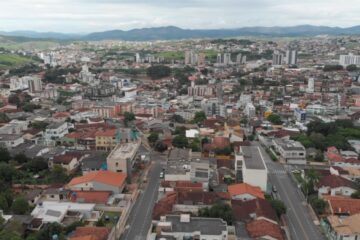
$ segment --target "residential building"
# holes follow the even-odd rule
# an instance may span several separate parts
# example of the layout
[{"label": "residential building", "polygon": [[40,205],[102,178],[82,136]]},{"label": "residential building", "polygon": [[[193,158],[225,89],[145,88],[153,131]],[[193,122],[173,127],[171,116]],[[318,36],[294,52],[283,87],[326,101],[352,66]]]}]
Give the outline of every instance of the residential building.
[{"label": "residential building", "polygon": [[349,65],[356,65],[360,66],[360,55],[354,55],[351,54],[347,55],[340,55],[339,62],[339,64],[345,67]]},{"label": "residential building", "polygon": [[197,238],[203,240],[227,240],[229,235],[227,223],[223,220],[218,218],[210,218],[192,217],[186,214],[180,215],[167,215],[160,218],[160,221],[155,222],[155,231],[158,238],[161,239],[161,237],[168,238],[176,239]]},{"label": "residential building", "polygon": [[139,149],[141,142],[141,140],[134,141],[136,142],[121,143],[116,146],[107,157],[107,167],[109,171],[116,172],[120,172],[124,173],[128,175],[131,175],[132,169],[134,165],[136,158],[138,149]]},{"label": "residential building", "polygon": [[304,146],[299,142],[291,140],[281,139],[275,139],[274,138],[273,143],[275,149],[279,154],[282,160],[289,164],[301,164],[305,165],[306,163],[306,150]]},{"label": "residential building", "polygon": [[230,195],[232,200],[236,200],[247,201],[252,200],[258,198],[265,199],[264,194],[260,188],[261,187],[256,187],[248,184],[246,183],[240,183],[238,184],[229,185],[228,187],[228,191]]},{"label": "residential building", "polygon": [[261,188],[262,192],[267,190],[267,177],[268,171],[261,152],[260,148],[256,146],[241,146],[238,152],[236,152],[235,159],[235,168],[236,174],[238,179],[243,181],[243,182],[253,186]]},{"label": "residential building", "polygon": [[340,216],[332,215],[327,217],[326,220],[323,220],[321,225],[325,231],[327,237],[331,240],[356,240],[360,238],[360,214],[356,214],[346,218],[338,217]]},{"label": "residential building", "polygon": [[90,172],[82,176],[73,178],[67,185],[67,188],[73,191],[110,191],[116,194],[122,193],[126,183],[126,179],[127,175],[124,173],[114,172],[108,171],[104,171],[96,171]]}]

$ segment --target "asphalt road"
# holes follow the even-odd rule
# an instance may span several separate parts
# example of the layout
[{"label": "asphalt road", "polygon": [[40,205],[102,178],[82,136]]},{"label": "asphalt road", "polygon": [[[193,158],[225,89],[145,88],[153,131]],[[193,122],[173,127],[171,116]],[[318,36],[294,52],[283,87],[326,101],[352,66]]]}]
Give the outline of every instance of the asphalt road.
[{"label": "asphalt road", "polygon": [[325,238],[321,233],[316,225],[313,222],[309,210],[306,205],[306,201],[304,196],[291,180],[282,164],[272,161],[266,152],[261,146],[257,143],[255,144],[260,146],[263,156],[268,169],[268,173],[269,180],[276,188],[278,197],[284,202],[287,207],[287,211],[286,218],[288,223],[291,236],[291,239],[296,240],[321,240]]},{"label": "asphalt road", "polygon": [[160,182],[160,178],[159,177],[162,170],[162,160],[165,157],[157,153],[151,154],[151,159],[154,163],[148,173],[147,186],[145,186],[145,190],[140,194],[132,210],[128,219],[128,227],[122,235],[120,239],[125,240],[145,240],[150,227],[152,218],[152,211],[158,195],[158,190]]}]

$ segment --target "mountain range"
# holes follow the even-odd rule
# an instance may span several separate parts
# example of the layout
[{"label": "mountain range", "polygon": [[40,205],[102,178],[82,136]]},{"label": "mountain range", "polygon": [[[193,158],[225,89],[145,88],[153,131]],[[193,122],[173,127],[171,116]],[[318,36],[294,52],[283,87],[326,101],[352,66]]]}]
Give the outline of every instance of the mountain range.
[{"label": "mountain range", "polygon": [[41,39],[41,38],[63,40],[87,40],[91,41],[104,40],[115,40],[138,41],[161,40],[175,40],[184,39],[207,38],[221,38],[246,36],[269,37],[295,37],[323,35],[360,35],[360,25],[346,28],[322,26],[304,25],[298,25],[300,26],[282,27],[245,27],[233,29],[184,29],[172,26],[148,28],[134,29],[126,31],[120,30],[113,30],[101,32],[97,32],[86,34],[72,34],[52,32],[19,31],[8,32],[0,31],[0,35],[21,37]]}]

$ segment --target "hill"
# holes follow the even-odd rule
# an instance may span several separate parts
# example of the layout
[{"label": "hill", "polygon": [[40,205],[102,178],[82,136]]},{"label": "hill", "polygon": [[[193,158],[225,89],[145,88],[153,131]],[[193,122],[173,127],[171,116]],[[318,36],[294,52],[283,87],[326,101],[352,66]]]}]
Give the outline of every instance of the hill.
[{"label": "hill", "polygon": [[201,38],[222,38],[248,36],[263,37],[304,37],[320,35],[360,35],[360,25],[352,27],[346,28],[322,26],[304,25],[298,25],[300,26],[282,27],[274,26],[276,27],[245,27],[233,29],[184,29],[174,26],[134,29],[126,31],[120,30],[112,30],[108,31],[91,33],[86,35],[49,32],[18,31],[12,32],[0,32],[0,35],[13,36],[18,38],[18,41],[36,38],[46,39],[49,41],[54,41],[54,39],[63,41],[80,40],[90,41],[107,40],[145,41],[154,40],[175,40]]}]

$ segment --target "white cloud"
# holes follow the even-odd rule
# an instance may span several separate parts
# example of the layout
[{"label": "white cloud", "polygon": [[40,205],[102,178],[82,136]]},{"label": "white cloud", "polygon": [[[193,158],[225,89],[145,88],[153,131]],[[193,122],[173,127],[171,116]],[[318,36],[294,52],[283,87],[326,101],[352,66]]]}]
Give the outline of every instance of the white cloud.
[{"label": "white cloud", "polygon": [[0,14],[0,30],[25,30],[75,32],[92,32],[119,28],[124,29],[173,25],[185,28],[233,28],[245,26],[289,26],[301,24],[308,24],[349,27],[360,23],[360,5],[357,0],[347,0],[346,3],[335,0],[240,0],[149,0],[12,0],[1,3]]}]

